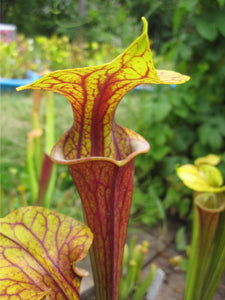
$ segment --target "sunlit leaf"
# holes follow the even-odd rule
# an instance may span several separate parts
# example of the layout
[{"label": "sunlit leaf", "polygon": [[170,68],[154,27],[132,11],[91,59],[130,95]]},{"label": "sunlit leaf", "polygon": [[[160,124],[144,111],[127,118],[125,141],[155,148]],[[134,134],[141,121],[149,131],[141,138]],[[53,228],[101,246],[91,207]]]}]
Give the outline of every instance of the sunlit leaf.
[{"label": "sunlit leaf", "polygon": [[221,157],[217,155],[213,154],[210,154],[204,157],[201,157],[195,160],[194,164],[197,166],[201,165],[202,164],[207,164],[215,166],[215,165],[219,164],[220,160],[221,162]]},{"label": "sunlit leaf", "polygon": [[177,174],[186,186],[193,190],[201,192],[221,192],[225,190],[225,186],[221,187],[219,186],[222,184],[221,179],[222,175],[220,174],[219,170],[212,166],[208,165],[203,165],[199,168],[193,165],[189,164],[177,168]]},{"label": "sunlit leaf", "polygon": [[20,299],[24,300],[37,299],[43,299],[45,295],[49,295],[47,299],[79,299],[79,292],[81,277],[86,276],[86,272],[76,268],[75,263],[85,257],[92,241],[92,234],[87,226],[71,218],[49,210],[42,207],[23,207],[11,213],[0,221],[1,248],[0,257],[1,299]]},{"label": "sunlit leaf", "polygon": [[223,178],[221,172],[215,167],[211,165],[203,164],[202,163],[199,167],[199,170],[202,177],[213,187],[221,187],[223,183]]}]

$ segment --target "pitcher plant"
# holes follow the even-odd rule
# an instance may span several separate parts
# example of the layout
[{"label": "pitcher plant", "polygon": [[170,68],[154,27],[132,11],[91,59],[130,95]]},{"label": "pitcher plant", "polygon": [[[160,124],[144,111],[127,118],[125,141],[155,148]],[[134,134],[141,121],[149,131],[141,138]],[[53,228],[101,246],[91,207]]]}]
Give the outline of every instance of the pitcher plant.
[{"label": "pitcher plant", "polygon": [[218,168],[214,167],[220,162],[220,157],[212,154],[205,157],[200,158],[196,160],[194,165],[188,164],[177,168],[177,174],[186,186],[190,188],[194,191],[194,204],[192,238],[190,256],[187,272],[185,294],[185,300],[212,300],[216,290],[225,271],[225,196],[224,194],[225,188],[222,175]]},{"label": "pitcher plant", "polygon": [[59,93],[65,96],[71,104],[74,118],[73,125],[59,140],[52,149],[51,159],[58,164],[67,165],[80,196],[83,208],[85,221],[95,236],[90,253],[95,285],[96,298],[103,300],[117,300],[118,296],[124,247],[129,217],[133,188],[134,166],[136,156],[149,150],[149,143],[140,135],[115,123],[115,111],[122,98],[127,92],[141,84],[181,84],[189,80],[189,77],[172,71],[156,70],[153,64],[148,35],[148,25],[146,19],[142,17],[143,25],[143,33],[120,55],[109,63],[97,66],[56,71],[52,72],[33,83],[23,87],[18,88],[18,90],[29,89],[47,90]]}]

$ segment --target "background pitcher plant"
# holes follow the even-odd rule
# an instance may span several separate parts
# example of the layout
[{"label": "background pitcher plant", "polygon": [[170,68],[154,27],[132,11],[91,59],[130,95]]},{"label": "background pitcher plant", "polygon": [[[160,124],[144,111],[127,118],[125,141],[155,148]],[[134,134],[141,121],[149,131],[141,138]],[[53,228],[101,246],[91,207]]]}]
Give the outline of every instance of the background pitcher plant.
[{"label": "background pitcher plant", "polygon": [[225,270],[225,198],[222,172],[215,166],[220,163],[221,158],[213,154],[209,155],[196,159],[193,165],[191,164],[184,165],[177,168],[177,174],[186,186],[194,191],[193,202],[193,217],[192,238],[189,263],[187,271],[185,291],[185,300],[199,299],[204,300],[212,300],[223,274]]},{"label": "background pitcher plant", "polygon": [[97,66],[57,71],[52,72],[33,83],[17,89],[37,89],[54,91],[64,95],[71,104],[75,121],[72,126],[59,140],[55,145],[51,153],[51,159],[57,163],[67,165],[81,198],[86,222],[94,234],[94,239],[91,254],[91,258],[97,299],[117,299],[119,287],[123,254],[132,196],[134,168],[135,157],[139,154],[149,151],[149,144],[144,138],[132,131],[117,124],[114,119],[116,109],[123,96],[129,91],[141,84],[181,84],[189,80],[189,77],[172,71],[156,70],[153,63],[148,36],[148,25],[146,19],[142,18],[144,26],[142,34],[120,55],[109,63]]}]

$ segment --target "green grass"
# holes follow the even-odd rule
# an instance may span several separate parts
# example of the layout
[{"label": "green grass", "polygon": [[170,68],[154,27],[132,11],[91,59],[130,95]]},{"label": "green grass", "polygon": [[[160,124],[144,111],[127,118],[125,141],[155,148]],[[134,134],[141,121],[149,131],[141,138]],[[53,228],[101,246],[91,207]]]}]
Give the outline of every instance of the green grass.
[{"label": "green grass", "polygon": [[29,94],[18,95],[13,93],[6,93],[1,96],[1,111],[2,111],[0,124],[1,126],[1,150],[2,154],[1,163],[4,164],[10,164],[15,165],[19,167],[24,166],[24,162],[26,150],[26,137],[27,133],[31,130],[31,119],[32,99]]},{"label": "green grass", "polygon": [[[20,192],[18,192],[18,186],[23,185],[25,188],[25,195],[29,205],[30,194],[29,187],[29,181],[26,164],[27,150],[27,135],[32,129],[32,119],[33,93],[31,90],[22,92],[2,93],[1,98],[1,117],[0,121],[1,137],[1,159],[0,163],[1,173],[1,180],[2,196],[4,199],[4,214],[8,213],[11,204],[11,209],[20,206],[22,201]],[[54,96],[55,128],[56,141],[67,130],[69,129],[72,124],[72,111],[69,103],[63,96],[55,94]],[[59,166],[57,169],[59,178],[57,184],[60,184],[61,189],[56,189],[52,205],[56,207],[63,198],[66,192],[73,184],[69,176],[60,177],[63,173],[67,174],[67,170],[66,166]],[[42,125],[44,124],[45,114],[45,100],[43,96],[41,106],[40,117]],[[71,194],[68,198],[68,203],[78,198],[77,194],[73,195]],[[73,209],[70,214],[74,214]]]},{"label": "green grass", "polygon": [[[1,134],[2,163],[12,163],[17,166],[24,166],[24,162],[26,157],[26,145],[27,135],[32,129],[32,116],[33,96],[32,92],[19,92],[17,93],[6,93],[1,95],[1,108],[2,114],[0,122]],[[56,136],[56,139],[70,127],[72,123],[72,113],[68,101],[62,96],[58,95],[54,95],[55,111]],[[45,98],[42,99],[41,116],[41,121],[44,122]]]}]

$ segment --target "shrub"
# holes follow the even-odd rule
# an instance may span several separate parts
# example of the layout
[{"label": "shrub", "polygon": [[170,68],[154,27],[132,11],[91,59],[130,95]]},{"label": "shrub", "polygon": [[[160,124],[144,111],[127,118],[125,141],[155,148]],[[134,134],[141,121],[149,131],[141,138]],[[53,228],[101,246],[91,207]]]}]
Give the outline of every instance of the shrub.
[{"label": "shrub", "polygon": [[[224,173],[225,167],[225,146],[224,142],[225,134],[225,109],[224,102],[225,88],[224,84],[225,64],[225,56],[224,52],[225,42],[225,1],[204,1],[200,0],[188,1],[178,1],[173,18],[173,37],[160,49],[165,58],[175,63],[175,70],[191,76],[191,81],[182,86],[177,86],[175,90],[167,87],[159,87],[144,95],[139,96],[145,100],[138,103],[139,107],[138,119],[139,123],[137,131],[144,135],[151,143],[151,150],[147,155],[148,163],[141,157],[137,159],[137,179],[141,187],[141,196],[138,192],[138,199],[147,197],[149,202],[133,201],[140,212],[138,219],[150,224],[163,216],[162,209],[170,209],[170,212],[175,213],[182,217],[186,216],[190,210],[191,200],[190,193],[187,189],[180,186],[175,171],[175,164],[184,164],[211,153],[222,155],[222,162],[219,169]],[[144,217],[141,213],[147,213],[149,218]],[[151,197],[146,195],[151,190]]]},{"label": "shrub", "polygon": [[0,46],[0,53],[3,63],[0,72],[0,76],[4,78],[26,78],[26,71],[30,70],[39,73],[43,73],[47,71],[52,71],[60,69],[77,67],[88,66],[95,64],[100,64],[113,58],[122,50],[120,48],[116,48],[109,43],[96,43],[98,42],[83,43],[75,41],[71,42],[67,36],[60,36],[54,35],[50,38],[43,36],[38,36],[33,39],[27,38],[23,35],[18,35],[15,41],[8,44],[2,42]]}]

